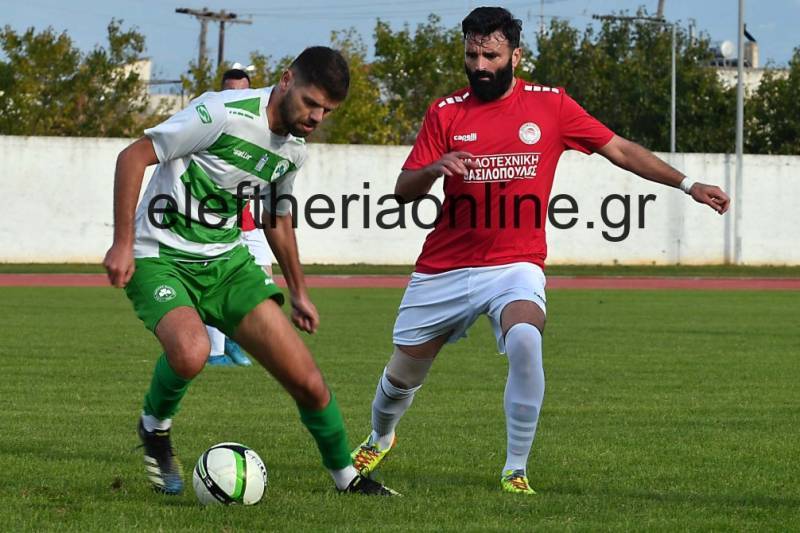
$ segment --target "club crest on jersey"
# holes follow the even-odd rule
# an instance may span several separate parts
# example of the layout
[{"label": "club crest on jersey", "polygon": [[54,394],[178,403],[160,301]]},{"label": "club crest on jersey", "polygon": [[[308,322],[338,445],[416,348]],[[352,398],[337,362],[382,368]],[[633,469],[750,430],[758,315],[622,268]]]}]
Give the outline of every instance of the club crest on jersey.
[{"label": "club crest on jersey", "polygon": [[156,288],[153,294],[153,298],[158,302],[165,302],[169,301],[173,299],[177,296],[175,289],[168,285],[161,285]]},{"label": "club crest on jersey", "polygon": [[532,122],[527,122],[522,125],[519,130],[519,137],[522,142],[526,144],[531,145],[536,144],[540,140],[541,136],[541,130],[538,125]]},{"label": "club crest on jersey", "polygon": [[279,178],[286,173],[289,169],[290,165],[289,161],[284,159],[279,162],[276,166],[274,170],[270,179],[275,180]]}]

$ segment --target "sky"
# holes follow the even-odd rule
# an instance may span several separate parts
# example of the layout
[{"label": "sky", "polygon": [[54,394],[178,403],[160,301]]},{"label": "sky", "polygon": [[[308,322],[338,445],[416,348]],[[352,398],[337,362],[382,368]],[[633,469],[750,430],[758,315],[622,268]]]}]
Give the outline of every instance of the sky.
[{"label": "sky", "polygon": [[[329,43],[331,31],[354,27],[370,45],[376,20],[380,18],[399,30],[407,22],[412,28],[435,12],[447,27],[457,26],[471,8],[486,4],[472,0],[307,0],[303,2],[286,2],[246,0],[219,1],[211,0],[71,0],[0,0],[0,26],[8,25],[19,32],[34,26],[38,31],[49,26],[58,31],[66,31],[80,49],[89,50],[98,45],[106,46],[106,26],[112,17],[124,20],[124,28],[134,27],[146,37],[146,54],[153,62],[153,77],[159,79],[177,79],[198,56],[199,21],[192,17],[175,13],[175,7],[199,9],[204,7],[236,13],[242,20],[252,20],[252,24],[226,25],[225,60],[246,62],[250,51],[258,51],[276,58],[299,53],[306,46]],[[777,66],[785,65],[800,42],[800,0],[745,0],[745,19],[749,31],[758,40],[762,62],[771,61]],[[632,14],[640,5],[655,13],[658,0],[543,0],[510,0],[501,4],[523,21],[523,39],[533,44],[541,15],[566,19],[575,27],[583,28],[592,22],[591,14],[609,14],[627,10]],[[693,18],[698,30],[707,33],[713,41],[736,40],[738,0],[665,0],[665,18],[686,24]],[[218,24],[209,24],[207,43],[210,58],[217,60]]]}]

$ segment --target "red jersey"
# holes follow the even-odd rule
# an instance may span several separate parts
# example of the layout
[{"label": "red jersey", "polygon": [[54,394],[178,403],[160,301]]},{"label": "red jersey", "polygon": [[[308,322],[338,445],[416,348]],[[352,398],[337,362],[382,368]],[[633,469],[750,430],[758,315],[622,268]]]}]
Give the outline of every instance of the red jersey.
[{"label": "red jersey", "polygon": [[459,268],[500,265],[518,262],[531,262],[543,267],[547,251],[545,235],[546,213],[558,159],[565,150],[574,149],[589,154],[602,147],[610,141],[614,133],[590,115],[560,88],[544,87],[516,79],[512,94],[500,100],[487,103],[471,95],[468,88],[459,90],[447,97],[436,100],[427,111],[421,130],[402,169],[417,170],[435,162],[448,152],[465,151],[473,154],[478,167],[470,170],[467,176],[444,177],[445,198],[438,221],[427,237],[415,268],[420,273],[437,273]]},{"label": "red jersey", "polygon": [[251,213],[250,206],[250,201],[244,205],[241,214],[241,227],[242,231],[251,231],[256,229],[255,221]]}]

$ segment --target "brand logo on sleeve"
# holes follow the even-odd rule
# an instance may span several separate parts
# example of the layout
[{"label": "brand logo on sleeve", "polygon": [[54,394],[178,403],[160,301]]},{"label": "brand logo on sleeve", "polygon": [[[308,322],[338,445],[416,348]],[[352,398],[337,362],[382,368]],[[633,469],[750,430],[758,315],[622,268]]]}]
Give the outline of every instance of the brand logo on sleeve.
[{"label": "brand logo on sleeve", "polygon": [[212,122],[212,118],[209,112],[204,104],[198,104],[195,108],[199,116],[202,123],[204,124],[208,124]]}]

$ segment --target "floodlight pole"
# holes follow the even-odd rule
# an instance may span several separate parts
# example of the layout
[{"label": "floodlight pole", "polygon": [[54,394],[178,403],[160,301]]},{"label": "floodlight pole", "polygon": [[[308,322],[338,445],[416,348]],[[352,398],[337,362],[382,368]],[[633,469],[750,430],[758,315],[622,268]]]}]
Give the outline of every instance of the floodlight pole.
[{"label": "floodlight pole", "polygon": [[735,143],[736,157],[736,171],[735,184],[736,202],[734,212],[734,264],[740,264],[742,260],[742,246],[741,237],[743,170],[744,111],[744,0],[738,0],[738,30],[737,91],[736,139]]},{"label": "floodlight pole", "polygon": [[671,45],[672,49],[671,60],[671,109],[670,132],[670,150],[673,155],[676,153],[676,77],[677,79],[676,70],[676,24],[670,24],[671,28],[671,37],[672,41]]}]

